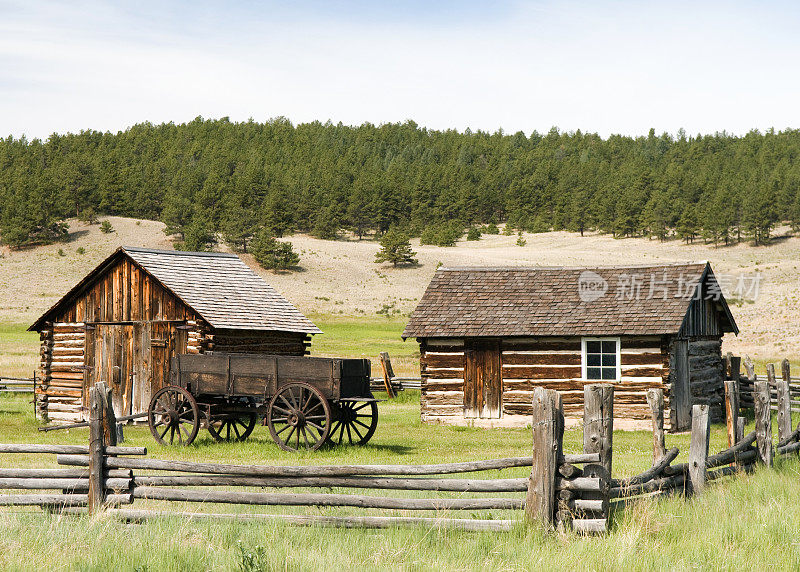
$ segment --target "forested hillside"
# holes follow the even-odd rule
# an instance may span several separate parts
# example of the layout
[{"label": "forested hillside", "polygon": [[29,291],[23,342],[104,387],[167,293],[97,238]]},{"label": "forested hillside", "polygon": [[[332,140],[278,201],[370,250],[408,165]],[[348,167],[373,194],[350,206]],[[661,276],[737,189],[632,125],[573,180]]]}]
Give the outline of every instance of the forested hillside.
[{"label": "forested hillside", "polygon": [[57,221],[88,212],[163,220],[170,229],[184,236],[188,248],[203,248],[217,231],[233,245],[242,247],[261,226],[277,237],[296,230],[330,239],[342,228],[361,234],[396,227],[415,235],[432,223],[446,222],[465,228],[474,223],[505,222],[515,228],[528,231],[596,229],[619,236],[649,235],[663,239],[674,234],[687,241],[700,237],[717,243],[746,238],[758,243],[767,241],[771,227],[778,221],[800,222],[800,130],[748,134],[741,137],[719,134],[693,137],[650,134],[637,138],[580,133],[516,134],[427,130],[411,123],[351,127],[318,122],[294,126],[285,119],[243,123],[199,118],[187,124],[137,125],[117,134],[92,131],[50,137],[47,141],[8,138],[0,141],[0,229],[3,241],[13,246],[51,239],[63,232]]}]

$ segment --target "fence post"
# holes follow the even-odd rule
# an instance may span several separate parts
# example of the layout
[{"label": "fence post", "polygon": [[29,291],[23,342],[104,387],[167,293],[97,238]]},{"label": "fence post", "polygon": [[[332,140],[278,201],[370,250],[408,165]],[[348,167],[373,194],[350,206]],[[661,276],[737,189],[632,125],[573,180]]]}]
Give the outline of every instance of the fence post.
[{"label": "fence post", "polygon": [[532,420],[533,450],[533,461],[528,484],[525,513],[528,520],[540,523],[547,531],[554,527],[556,507],[556,483],[558,466],[563,455],[562,446],[563,442],[564,420],[561,395],[556,391],[536,386],[533,396],[533,416]]},{"label": "fence post", "polygon": [[738,380],[733,379],[724,381],[726,422],[727,429],[728,445],[730,447],[736,444],[739,440],[738,430],[739,410],[739,403]]},{"label": "fence post", "polygon": [[380,352],[380,361],[382,373],[384,379],[384,383],[387,394],[390,399],[396,396],[392,385],[391,378],[395,376],[393,370],[388,352]]},{"label": "fence post", "polygon": [[[600,528],[587,529],[583,532],[597,532],[606,530],[609,513],[609,507],[610,499],[607,484],[611,478],[613,443],[613,407],[614,387],[609,384],[593,384],[584,386],[584,453],[600,453],[600,464],[588,464],[584,466],[583,473],[585,477],[600,478],[603,490],[599,492],[584,492],[581,497],[587,500],[602,500],[602,518],[596,521],[602,523]],[[575,525],[579,521],[574,521],[572,527],[577,529]]]},{"label": "fence post", "polygon": [[96,386],[90,388],[88,393],[89,399],[89,427],[90,431],[89,454],[89,480],[88,503],[88,512],[92,515],[101,509],[104,498],[104,485],[103,481],[104,465],[103,452],[104,454],[102,420],[104,407],[103,402],[105,397],[101,395],[100,387]]},{"label": "fence post", "polygon": [[648,403],[651,409],[653,429],[653,466],[666,454],[664,428],[664,400],[663,389],[657,388],[652,389],[648,389],[646,393]]},{"label": "fence post", "polygon": [[609,384],[593,384],[584,386],[584,453],[600,453],[601,459],[600,463],[606,470],[610,477],[612,465],[613,439],[613,403],[614,387]]},{"label": "fence post", "polygon": [[[784,363],[782,369],[783,374],[781,379],[775,381],[778,409],[777,419],[778,427],[778,439],[782,440],[792,434],[791,403],[790,390],[787,372],[785,367],[788,363]],[[774,368],[773,364],[769,364],[768,367],[772,372],[772,378],[775,379]]]},{"label": "fence post", "polygon": [[701,494],[705,487],[706,483],[706,464],[708,456],[710,431],[710,425],[709,406],[705,404],[695,404],[692,409],[692,422],[691,437],[689,453],[689,475],[693,494]]},{"label": "fence post", "polygon": [[741,374],[741,356],[736,356],[730,355],[729,361],[730,363],[730,379],[737,382],[737,390],[738,388],[738,384]]},{"label": "fence post", "polygon": [[754,388],[755,428],[759,460],[768,466],[772,466],[773,462],[772,431],[772,425],[770,405],[770,389],[768,381],[755,381]]}]

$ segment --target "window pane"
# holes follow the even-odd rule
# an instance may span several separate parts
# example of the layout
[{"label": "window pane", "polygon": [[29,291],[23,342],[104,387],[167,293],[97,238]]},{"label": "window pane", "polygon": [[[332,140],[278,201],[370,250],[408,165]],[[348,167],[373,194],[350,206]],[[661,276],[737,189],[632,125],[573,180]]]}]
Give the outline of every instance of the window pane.
[{"label": "window pane", "polygon": [[613,354],[603,354],[602,357],[602,365],[605,366],[610,366],[615,367],[616,365],[616,355],[615,353]]},{"label": "window pane", "polygon": [[599,354],[587,354],[586,358],[587,360],[587,365],[590,366],[600,366],[601,364],[601,355]]},{"label": "window pane", "polygon": [[616,368],[602,368],[602,379],[605,380],[612,380],[616,379]]},{"label": "window pane", "polygon": [[601,353],[601,341],[586,341],[586,353]]},{"label": "window pane", "polygon": [[587,368],[587,379],[593,380],[596,379],[602,379],[601,374],[601,368],[597,367],[598,368]]},{"label": "window pane", "polygon": [[616,341],[602,341],[602,353],[612,353],[616,354],[617,349]]}]

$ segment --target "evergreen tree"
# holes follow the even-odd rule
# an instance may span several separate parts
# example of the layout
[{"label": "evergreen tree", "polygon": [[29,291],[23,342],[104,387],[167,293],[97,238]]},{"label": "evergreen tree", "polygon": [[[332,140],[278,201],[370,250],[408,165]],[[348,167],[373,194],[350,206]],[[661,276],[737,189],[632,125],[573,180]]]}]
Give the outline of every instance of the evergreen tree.
[{"label": "evergreen tree", "polygon": [[376,263],[389,262],[396,267],[399,265],[414,265],[418,263],[407,236],[397,230],[391,229],[382,236],[380,242],[381,248],[376,255],[375,260]]},{"label": "evergreen tree", "polygon": [[270,235],[268,230],[262,229],[256,235],[251,244],[251,252],[258,263],[263,267],[267,269],[286,270],[298,265],[301,258],[294,251],[291,243],[278,241]]}]

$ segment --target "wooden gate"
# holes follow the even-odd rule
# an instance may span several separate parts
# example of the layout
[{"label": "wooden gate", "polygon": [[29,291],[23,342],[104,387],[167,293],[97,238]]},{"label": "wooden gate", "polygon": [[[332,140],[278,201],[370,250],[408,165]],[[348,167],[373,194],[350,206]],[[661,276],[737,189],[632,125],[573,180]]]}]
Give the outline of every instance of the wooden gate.
[{"label": "wooden gate", "polygon": [[500,343],[496,340],[466,340],[466,360],[464,394],[464,416],[470,418],[500,418],[502,409],[501,399],[502,393],[502,387],[500,357]]}]

